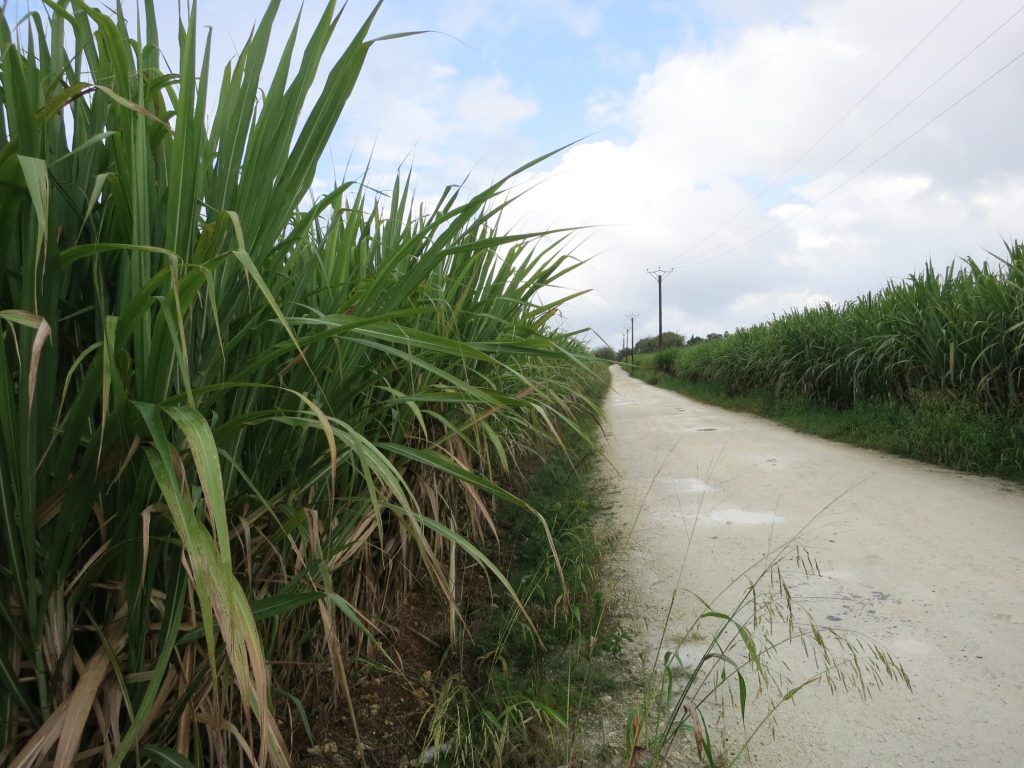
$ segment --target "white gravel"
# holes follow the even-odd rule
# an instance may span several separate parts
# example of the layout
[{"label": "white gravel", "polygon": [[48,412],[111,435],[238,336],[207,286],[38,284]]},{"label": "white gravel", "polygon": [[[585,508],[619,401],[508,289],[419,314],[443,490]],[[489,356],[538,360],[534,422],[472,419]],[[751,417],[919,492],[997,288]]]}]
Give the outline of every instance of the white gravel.
[{"label": "white gravel", "polygon": [[[761,766],[829,766],[835,768],[874,766],[1024,766],[1024,490],[1015,484],[971,476],[799,434],[760,418],[716,409],[642,383],[613,367],[613,388],[606,402],[606,454],[619,489],[616,524],[623,534],[623,557],[641,599],[633,610],[647,621],[646,642],[653,651],[674,594],[682,587],[710,599],[772,547],[797,534],[817,559],[822,576],[806,580],[790,573],[802,603],[818,623],[875,640],[897,655],[912,679],[914,693],[893,683],[882,687],[866,704],[855,695],[831,694],[823,684],[804,689],[778,712],[776,739],[765,730],[754,737],[750,764]],[[667,648],[685,645],[685,631],[701,608],[695,599],[678,591],[665,636]],[[716,732],[716,744],[742,742],[743,729],[733,709]],[[790,676],[800,679],[803,652],[793,647],[776,661],[795,665]],[[728,607],[734,588],[715,606]]]}]

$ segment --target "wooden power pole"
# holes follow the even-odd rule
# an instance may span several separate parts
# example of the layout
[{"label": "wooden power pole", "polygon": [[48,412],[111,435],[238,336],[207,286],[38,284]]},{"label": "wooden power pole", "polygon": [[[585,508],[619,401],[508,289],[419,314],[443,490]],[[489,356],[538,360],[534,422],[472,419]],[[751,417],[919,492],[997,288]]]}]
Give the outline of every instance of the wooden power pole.
[{"label": "wooden power pole", "polygon": [[660,268],[657,270],[648,270],[648,273],[652,275],[656,280],[658,284],[658,349],[662,349],[662,287],[663,279],[672,273],[673,269],[665,270]]},{"label": "wooden power pole", "polygon": [[630,345],[631,363],[635,364],[635,348],[636,344],[635,339],[635,320],[638,315],[634,313],[626,316],[631,320],[630,337],[631,341]]}]

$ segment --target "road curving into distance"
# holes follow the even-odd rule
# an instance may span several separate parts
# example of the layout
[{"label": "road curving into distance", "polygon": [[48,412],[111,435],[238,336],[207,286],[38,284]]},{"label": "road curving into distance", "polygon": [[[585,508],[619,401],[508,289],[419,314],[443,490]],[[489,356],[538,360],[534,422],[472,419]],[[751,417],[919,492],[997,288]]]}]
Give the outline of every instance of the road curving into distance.
[{"label": "road curving into distance", "polygon": [[[642,383],[614,366],[612,389],[606,401],[606,456],[619,490],[615,513],[632,584],[641,601],[632,611],[647,622],[643,637],[649,649],[678,649],[685,661],[700,657],[711,625],[693,635],[685,632],[701,607],[684,589],[709,599],[765,556],[766,551],[793,538],[816,558],[820,575],[805,577],[787,551],[784,568],[787,583],[814,621],[854,640],[865,636],[892,651],[911,678],[913,690],[888,682],[864,703],[857,694],[832,693],[822,684],[806,687],[776,712],[776,738],[765,727],[753,737],[749,763],[761,767],[1024,766],[1024,489],[1012,483],[972,476],[803,435],[758,417],[724,411]],[[740,723],[735,705],[727,708],[715,736],[728,755],[761,716],[764,699]],[[790,678],[798,681],[812,669],[798,643],[783,650],[772,666],[791,665]],[[738,593],[735,586],[713,605],[728,609]]]}]

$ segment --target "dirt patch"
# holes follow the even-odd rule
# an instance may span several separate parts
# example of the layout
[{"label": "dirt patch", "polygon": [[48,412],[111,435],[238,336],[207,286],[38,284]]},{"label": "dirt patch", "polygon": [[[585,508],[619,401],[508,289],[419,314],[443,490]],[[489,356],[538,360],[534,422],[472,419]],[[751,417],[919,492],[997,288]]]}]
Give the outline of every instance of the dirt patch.
[{"label": "dirt patch", "polygon": [[[420,588],[409,594],[396,614],[398,618],[387,630],[384,641],[398,668],[390,669],[386,661],[364,663],[354,674],[351,687],[367,767],[399,766],[419,756],[423,720],[429,710],[442,661],[450,642],[446,624],[447,607],[432,589]],[[359,765],[356,739],[344,699],[338,696],[322,700],[311,722],[315,743],[302,745],[294,754],[298,768],[346,768]],[[321,672],[320,691],[330,691],[334,685],[328,672]]]},{"label": "dirt patch", "polygon": [[[482,668],[460,659],[453,647],[449,629],[449,605],[433,586],[421,585],[408,594],[379,639],[381,647],[386,648],[391,661],[378,654],[368,659],[356,659],[351,673],[351,689],[365,765],[369,768],[438,764],[438,746],[442,755],[446,747],[429,743],[428,722],[446,684],[478,687],[483,683]],[[293,754],[298,768],[361,768],[359,757],[360,744],[351,725],[348,707],[340,692],[335,692],[329,669],[322,668],[313,688],[305,691],[307,701],[312,689],[321,693],[310,720],[314,738],[311,744],[299,727],[292,727],[298,745]],[[491,620],[490,614],[495,605],[495,586],[482,566],[470,561],[459,568],[459,609],[466,638],[471,642]]]}]

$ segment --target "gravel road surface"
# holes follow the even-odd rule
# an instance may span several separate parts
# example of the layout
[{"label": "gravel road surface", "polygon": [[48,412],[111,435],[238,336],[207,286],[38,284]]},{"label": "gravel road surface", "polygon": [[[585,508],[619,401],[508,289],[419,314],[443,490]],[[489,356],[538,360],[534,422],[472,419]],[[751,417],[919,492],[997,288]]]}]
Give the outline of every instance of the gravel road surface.
[{"label": "gravel road surface", "polygon": [[[607,459],[619,490],[615,525],[623,534],[622,556],[638,598],[632,612],[647,625],[640,631],[652,653],[658,645],[691,657],[703,646],[687,630],[701,606],[680,588],[712,599],[740,574],[793,536],[816,557],[821,576],[805,577],[787,555],[787,581],[814,621],[852,638],[865,636],[891,650],[911,677],[913,692],[895,683],[886,684],[865,703],[856,694],[831,694],[824,684],[805,688],[777,711],[776,738],[765,728],[754,736],[747,764],[771,767],[1022,766],[1024,758],[1024,489],[1015,484],[963,474],[802,435],[763,419],[720,410],[634,380],[614,366],[612,390],[606,402]],[[753,708],[744,727],[730,707],[715,735],[726,753],[742,740],[761,710]],[[791,664],[791,679],[803,679],[805,657],[799,645],[784,650],[774,665]],[[738,592],[728,588],[714,606],[728,608]]]}]

